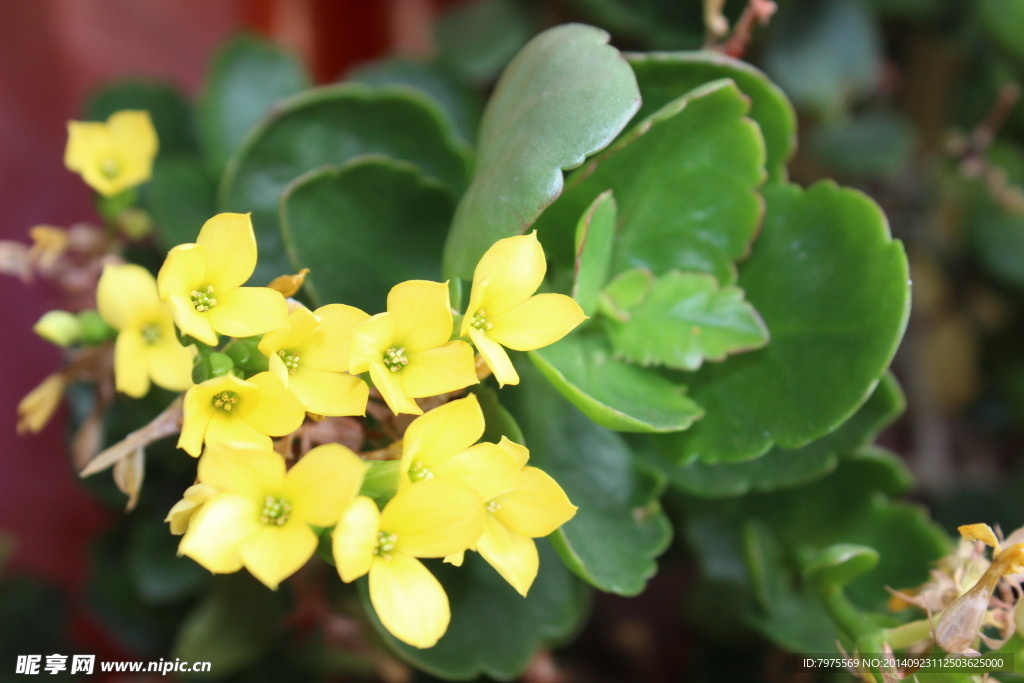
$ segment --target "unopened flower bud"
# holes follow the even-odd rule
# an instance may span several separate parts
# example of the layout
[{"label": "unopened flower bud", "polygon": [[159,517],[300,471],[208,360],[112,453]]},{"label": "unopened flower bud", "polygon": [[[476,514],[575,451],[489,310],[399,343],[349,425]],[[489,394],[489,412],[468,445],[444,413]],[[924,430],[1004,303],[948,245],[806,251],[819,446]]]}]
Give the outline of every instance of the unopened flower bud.
[{"label": "unopened flower bud", "polygon": [[82,333],[82,325],[74,314],[60,310],[53,310],[44,314],[35,325],[33,329],[40,337],[58,346],[65,348],[80,340]]},{"label": "unopened flower bud", "polygon": [[112,338],[116,335],[117,331],[105,322],[96,310],[87,310],[79,313],[77,319],[81,327],[80,340],[87,345],[99,345]]}]

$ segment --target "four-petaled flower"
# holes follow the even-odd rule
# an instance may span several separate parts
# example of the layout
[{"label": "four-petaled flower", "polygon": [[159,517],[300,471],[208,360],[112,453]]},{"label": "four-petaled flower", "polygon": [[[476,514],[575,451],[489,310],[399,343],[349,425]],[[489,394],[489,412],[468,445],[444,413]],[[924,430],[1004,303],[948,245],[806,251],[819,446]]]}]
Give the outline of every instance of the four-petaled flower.
[{"label": "four-petaled flower", "polygon": [[178,245],[171,250],[158,275],[157,282],[160,297],[170,304],[175,322],[183,333],[211,346],[218,344],[218,333],[234,337],[246,337],[264,333],[285,326],[288,314],[286,301],[280,292],[266,287],[242,287],[254,271],[257,259],[257,248],[251,220],[248,214],[222,213],[208,220],[203,226],[195,243]]},{"label": "four-petaled flower", "polygon": [[465,550],[475,542],[483,530],[483,509],[477,496],[464,486],[446,481],[435,480],[421,483],[398,492],[380,512],[372,499],[362,496],[355,499],[344,511],[333,533],[333,555],[341,580],[350,582],[368,573],[370,599],[384,627],[401,641],[418,648],[432,647],[446,630],[450,619],[450,609],[446,593],[440,583],[417,558],[439,558]]},{"label": "four-petaled flower", "polygon": [[191,557],[213,573],[232,573],[244,566],[258,579],[272,589],[302,566],[313,554],[318,544],[317,535],[309,526],[326,527],[332,525],[358,492],[365,472],[365,463],[340,444],[327,444],[311,449],[286,473],[284,458],[269,449],[238,447],[210,447],[199,462],[198,481],[217,490],[192,517],[179,547],[179,553]]},{"label": "four-petaled flower", "polygon": [[266,334],[259,343],[258,349],[269,358],[269,367],[295,394],[309,412],[327,416],[348,416],[365,414],[369,390],[366,384],[361,378],[348,374],[351,331],[354,326],[369,318],[368,314],[356,308],[340,304],[330,304],[313,312],[298,306],[289,316],[286,327]]},{"label": "four-petaled flower", "polygon": [[387,312],[378,314],[353,328],[349,370],[353,375],[369,371],[373,383],[394,413],[423,414],[422,410],[413,399],[438,395],[457,390],[478,382],[472,349],[466,342],[450,339],[453,328],[453,317],[448,301],[448,283],[421,281],[408,281],[392,287],[387,299]]},{"label": "four-petaled flower", "polygon": [[115,381],[117,390],[134,397],[141,397],[149,391],[151,381],[164,388],[175,391],[185,390],[192,385],[191,372],[195,350],[194,346],[185,347],[178,341],[171,314],[165,303],[159,299],[155,278],[149,271],[137,264],[107,265],[100,278],[97,289],[97,305],[99,313],[108,324],[119,331],[115,344]]},{"label": "four-petaled flower", "polygon": [[231,442],[243,442],[266,448],[272,447],[271,436],[282,436],[295,431],[304,422],[305,410],[293,393],[271,372],[263,372],[244,380],[230,374],[212,379],[191,387],[185,395],[183,407],[183,422],[177,446],[195,457],[200,455],[204,441],[209,445]]},{"label": "four-petaled flower", "polygon": [[470,338],[501,386],[519,383],[519,377],[504,347],[521,351],[534,350],[554,343],[570,332],[586,318],[581,308],[570,296],[553,293],[534,294],[544,279],[546,268],[544,252],[534,233],[498,240],[483,256],[475,269],[469,302],[459,336]]},{"label": "four-petaled flower", "polygon": [[113,113],[105,122],[89,122],[69,121],[68,126],[68,141],[65,150],[64,163],[69,170],[79,173],[87,184],[104,196],[112,196],[146,181],[150,178],[154,159],[158,149],[158,139],[148,111],[123,110]]}]

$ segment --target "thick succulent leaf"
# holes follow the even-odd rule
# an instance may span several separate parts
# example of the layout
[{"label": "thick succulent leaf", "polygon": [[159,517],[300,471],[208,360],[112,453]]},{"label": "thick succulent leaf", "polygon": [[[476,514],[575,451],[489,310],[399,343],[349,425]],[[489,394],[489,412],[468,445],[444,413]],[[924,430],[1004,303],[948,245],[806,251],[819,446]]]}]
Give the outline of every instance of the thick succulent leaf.
[{"label": "thick succulent leaf", "polygon": [[260,250],[260,260],[253,281],[261,285],[291,268],[284,251],[279,228],[278,203],[286,186],[302,174],[326,165],[340,165],[362,155],[379,154],[414,163],[429,177],[440,180],[458,192],[464,184],[468,163],[466,149],[453,136],[436,105],[426,97],[407,89],[374,88],[358,84],[345,84],[310,91],[294,97],[275,107],[270,116],[251,131],[226,168],[220,191],[219,202],[223,211],[251,212]]},{"label": "thick succulent leaf", "polygon": [[364,156],[337,168],[326,168],[310,172],[289,185],[282,196],[281,209],[282,232],[295,268],[306,267],[311,269],[304,286],[316,304],[345,303],[373,312],[384,310],[388,291],[396,282],[413,279],[438,280],[440,254],[454,207],[449,191],[443,184],[427,177],[415,165],[380,156]]},{"label": "thick succulent leaf", "polygon": [[854,578],[870,570],[879,563],[879,553],[874,549],[866,546],[842,543],[838,543],[826,547],[811,557],[804,566],[804,577],[813,584],[820,585],[830,584],[842,586]]},{"label": "thick succulent leaf", "polygon": [[537,542],[540,559],[539,571],[526,599],[521,596],[491,567],[475,553],[467,553],[463,566],[458,568],[438,562],[429,565],[447,592],[451,609],[451,621],[446,633],[434,647],[420,650],[399,642],[382,627],[371,605],[366,580],[358,582],[359,593],[371,622],[392,649],[415,666],[445,680],[471,680],[483,675],[502,680],[509,680],[522,674],[536,650],[545,644],[563,639],[578,628],[585,614],[589,592],[585,586],[567,571],[547,542],[542,539]]},{"label": "thick succulent leaf", "polygon": [[735,286],[720,287],[714,277],[704,273],[685,273],[671,271],[654,279],[647,294],[635,307],[617,306],[618,310],[628,316],[625,320],[613,318],[605,322],[609,338],[617,355],[644,366],[659,365],[690,371],[698,369],[705,361],[722,361],[729,355],[762,347],[768,343],[768,331],[757,312],[743,297],[743,291]]},{"label": "thick succulent leaf", "polygon": [[574,518],[550,537],[566,565],[585,580],[604,591],[627,595],[639,594],[657,569],[655,558],[667,548],[672,530],[658,500],[665,483],[663,476],[636,460],[620,436],[593,423],[526,367],[522,367],[523,384],[511,391],[507,387],[504,392],[513,394],[510,407],[522,428],[531,455],[530,463],[544,470],[559,483],[578,510]]},{"label": "thick succulent leaf", "polygon": [[534,224],[550,258],[568,269],[572,265],[573,229],[578,218],[600,193],[612,188],[618,205],[618,240],[613,272],[642,267],[658,274],[674,269],[709,272],[725,285],[735,281],[735,261],[745,256],[762,220],[763,202],[757,191],[764,177],[764,143],[757,125],[747,117],[750,102],[731,81],[721,80],[701,87],[673,101],[634,126],[617,141],[568,177],[565,190]]},{"label": "thick succulent leaf", "polygon": [[749,260],[743,264],[739,283],[773,335],[769,346],[734,358],[723,364],[708,364],[688,379],[693,399],[705,409],[707,416],[686,432],[666,438],[676,440],[665,449],[680,463],[696,456],[707,462],[735,462],[763,455],[774,443],[784,448],[798,448],[830,432],[851,416],[865,401],[888,366],[902,336],[909,309],[908,270],[902,244],[891,239],[885,219],[877,205],[863,194],[824,182],[805,191],[795,186],[773,186],[764,190],[768,206],[766,223]]},{"label": "thick succulent leaf", "polygon": [[156,224],[156,233],[161,247],[167,250],[179,244],[195,241],[202,226],[215,212],[215,187],[197,154],[193,152],[179,152],[159,155],[154,164],[153,177],[142,193],[143,204],[151,213]]},{"label": "thick succulent leaf", "polygon": [[110,83],[90,94],[85,106],[84,115],[87,120],[106,120],[112,113],[129,108],[149,111],[159,141],[159,155],[195,149],[195,138],[189,106],[182,92],[171,84],[127,79]]},{"label": "thick succulent leaf", "polygon": [[553,345],[529,353],[530,358],[553,386],[591,420],[606,428],[628,432],[671,432],[685,429],[704,414],[701,408],[685,394],[685,389],[654,371],[645,370],[615,359],[603,335],[581,332],[569,336]]},{"label": "thick succulent leaf", "polygon": [[294,56],[270,43],[251,36],[238,36],[223,45],[212,60],[197,107],[197,121],[205,158],[212,173],[219,175],[231,155],[239,146],[247,133],[268,111],[275,102],[304,90],[310,85],[310,79],[301,64]]},{"label": "thick succulent leaf", "polygon": [[905,402],[898,384],[892,374],[886,374],[868,400],[852,417],[831,433],[800,448],[788,450],[775,445],[764,455],[751,461],[708,463],[698,460],[685,464],[673,465],[657,447],[666,445],[662,440],[652,439],[647,442],[654,447],[649,454],[651,463],[666,474],[672,487],[695,497],[708,498],[737,497],[752,491],[765,492],[790,488],[804,484],[824,476],[835,469],[841,456],[865,446],[883,429],[894,421],[904,410]]},{"label": "thick succulent leaf", "polygon": [[580,305],[586,315],[593,316],[598,306],[601,290],[608,278],[610,270],[617,212],[617,207],[612,192],[608,191],[599,195],[583,214],[577,224],[575,236],[575,275],[572,295]]},{"label": "thick succulent leaf", "polygon": [[[633,73],[619,52],[608,44],[608,34],[600,29],[576,24],[554,27],[532,39],[506,68],[487,107],[481,126],[477,168],[471,185],[460,202],[445,253],[444,271],[446,276],[470,278],[478,259],[496,240],[524,232],[563,189],[562,170],[579,166],[587,156],[605,147],[624,128],[641,103]],[[570,231],[593,196],[571,216]]]},{"label": "thick succulent leaf", "polygon": [[711,81],[723,78],[730,78],[751,101],[749,116],[759,124],[764,138],[766,153],[765,166],[771,179],[776,181],[786,178],[786,163],[796,147],[796,116],[793,107],[782,91],[762,72],[750,64],[713,51],[680,52],[625,53],[635,73],[644,102],[636,118],[646,117],[690,90]]}]

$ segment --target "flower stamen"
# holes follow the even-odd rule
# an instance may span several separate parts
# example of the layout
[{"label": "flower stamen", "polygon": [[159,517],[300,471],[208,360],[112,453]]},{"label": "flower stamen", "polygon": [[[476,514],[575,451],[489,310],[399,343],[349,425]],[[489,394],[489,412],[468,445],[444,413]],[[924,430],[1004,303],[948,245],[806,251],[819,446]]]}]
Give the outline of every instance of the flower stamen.
[{"label": "flower stamen", "polygon": [[263,524],[279,526],[286,524],[290,516],[291,508],[290,502],[284,499],[268,495],[265,499],[263,508],[260,519]]},{"label": "flower stamen", "polygon": [[384,365],[393,373],[398,372],[404,368],[409,362],[406,356],[404,347],[391,347],[385,351],[383,358]]},{"label": "flower stamen", "polygon": [[435,476],[429,469],[425,467],[423,463],[419,461],[415,461],[410,467],[408,474],[409,477],[412,482],[417,482],[431,479]]},{"label": "flower stamen", "polygon": [[485,309],[478,309],[472,318],[470,326],[482,332],[490,331],[493,327],[493,323],[487,321]]},{"label": "flower stamen", "polygon": [[377,546],[374,551],[375,555],[385,560],[390,560],[391,554],[395,547],[398,539],[397,534],[380,531],[378,533]]},{"label": "flower stamen", "polygon": [[160,327],[155,324],[150,324],[142,326],[141,330],[141,335],[146,343],[149,345],[153,345],[160,341],[162,335]]},{"label": "flower stamen", "polygon": [[100,171],[104,177],[111,180],[117,177],[120,172],[120,166],[114,158],[110,157],[105,157],[100,163]]},{"label": "flower stamen", "polygon": [[501,505],[496,500],[492,500],[485,504],[485,508],[489,513],[494,513],[501,509]]},{"label": "flower stamen", "polygon": [[239,401],[239,397],[237,393],[233,391],[226,390],[218,393],[212,398],[212,405],[216,408],[228,412],[230,412]]},{"label": "flower stamen", "polygon": [[300,356],[293,351],[282,350],[277,350],[277,354],[282,360],[282,361],[290,375],[294,375],[299,368]]},{"label": "flower stamen", "polygon": [[214,296],[214,289],[212,285],[208,285],[202,289],[195,289],[191,290],[190,294],[193,305],[197,312],[207,312],[217,306],[217,300]]}]

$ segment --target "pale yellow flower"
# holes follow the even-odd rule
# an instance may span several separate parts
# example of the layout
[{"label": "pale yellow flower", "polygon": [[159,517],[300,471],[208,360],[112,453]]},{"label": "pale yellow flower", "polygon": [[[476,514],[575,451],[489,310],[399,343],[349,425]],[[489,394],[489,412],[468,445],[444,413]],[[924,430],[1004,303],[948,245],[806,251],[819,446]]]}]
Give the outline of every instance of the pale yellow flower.
[{"label": "pale yellow flower", "polygon": [[196,483],[191,486],[184,492],[183,497],[170,509],[164,521],[170,524],[170,533],[174,535],[182,535],[187,531],[191,519],[204,503],[217,493],[216,489],[206,484]]},{"label": "pale yellow flower", "polygon": [[104,196],[111,196],[147,181],[151,175],[153,162],[158,148],[158,139],[148,111],[123,110],[114,113],[105,122],[87,122],[69,121],[68,126],[68,140],[65,152],[64,163],[69,170],[79,173],[87,184]]},{"label": "pale yellow flower", "polygon": [[36,433],[42,429],[52,416],[60,402],[66,382],[62,374],[55,373],[48,376],[19,402],[17,409],[19,418],[17,426],[17,433],[27,432]]}]

